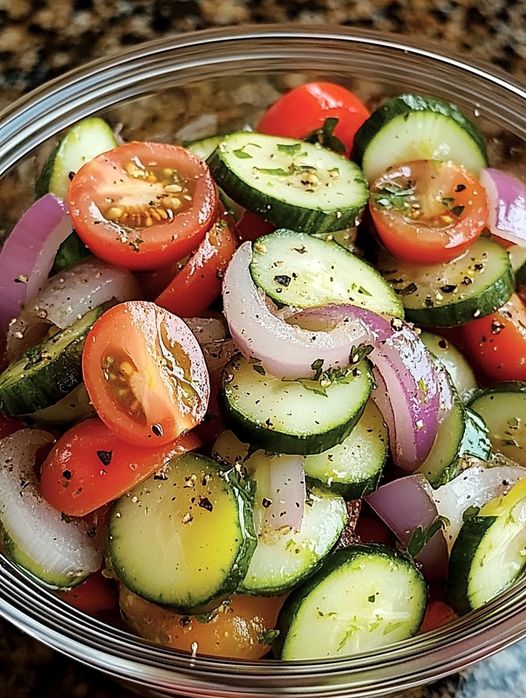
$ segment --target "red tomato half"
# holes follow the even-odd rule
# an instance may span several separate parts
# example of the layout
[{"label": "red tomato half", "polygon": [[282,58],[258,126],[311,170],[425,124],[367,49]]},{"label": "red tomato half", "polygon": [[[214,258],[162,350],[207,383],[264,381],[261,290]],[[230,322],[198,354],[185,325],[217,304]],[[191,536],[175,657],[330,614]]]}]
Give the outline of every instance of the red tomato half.
[{"label": "red tomato half", "polygon": [[428,603],[423,621],[420,630],[421,634],[429,632],[455,620],[458,616],[451,608],[442,601],[438,600],[430,600]]},{"label": "red tomato half", "polygon": [[477,368],[492,381],[518,380],[526,381],[526,306],[517,295],[513,294],[506,304],[493,314],[470,322],[457,329],[460,344],[467,356]]},{"label": "red tomato half", "polygon": [[83,378],[91,401],[100,418],[120,437],[127,442],[147,447],[157,447],[172,441],[198,424],[206,413],[210,390],[208,373],[202,351],[194,335],[181,319],[150,302],[142,301],[130,301],[111,308],[99,318],[87,336],[83,352]]},{"label": "red tomato half", "polygon": [[267,221],[259,215],[250,211],[246,210],[236,225],[236,232],[241,242],[248,241],[254,241],[261,236],[271,232],[276,228],[273,224]]},{"label": "red tomato half", "polygon": [[418,264],[431,264],[450,260],[458,256],[470,246],[482,232],[487,222],[489,209],[486,195],[482,186],[467,170],[451,162],[421,160],[395,166],[389,169],[372,184],[369,206],[377,233],[388,250],[398,258]]},{"label": "red tomato half", "polygon": [[100,571],[91,575],[83,582],[69,591],[59,591],[58,594],[61,599],[72,606],[90,615],[96,615],[100,613],[116,610],[118,607],[117,587],[113,581],[104,577]]},{"label": "red tomato half", "polygon": [[72,427],[57,442],[42,465],[40,487],[42,495],[56,509],[70,516],[84,516],[119,497],[160,468],[173,457],[200,446],[199,438],[191,432],[168,444],[154,449],[134,446],[120,439],[99,419],[91,418]]},{"label": "red tomato half", "polygon": [[213,225],[206,235],[200,246],[184,267],[175,277],[165,290],[156,299],[157,304],[173,313],[182,317],[188,317],[195,316],[205,311],[208,307],[221,293],[222,279],[227,266],[235,251],[237,244],[236,238],[225,221],[221,220]]},{"label": "red tomato half", "polygon": [[97,257],[110,263],[131,269],[142,270],[165,266],[189,254],[199,244],[215,218],[217,203],[217,190],[207,165],[189,151],[181,147],[167,144],[134,142],[122,145],[95,158],[84,165],[73,178],[69,186],[68,207],[76,230],[83,241]]},{"label": "red tomato half", "polygon": [[369,116],[369,111],[357,96],[342,86],[326,82],[315,82],[302,85],[291,90],[278,99],[265,113],[256,128],[259,132],[271,135],[295,138],[303,138],[323,126],[327,118],[337,118],[338,122],[334,130],[334,136],[344,144],[347,155],[350,152],[356,132]]},{"label": "red tomato half", "polygon": [[24,428],[24,424],[17,420],[7,416],[0,415],[0,440],[10,435],[23,428]]}]

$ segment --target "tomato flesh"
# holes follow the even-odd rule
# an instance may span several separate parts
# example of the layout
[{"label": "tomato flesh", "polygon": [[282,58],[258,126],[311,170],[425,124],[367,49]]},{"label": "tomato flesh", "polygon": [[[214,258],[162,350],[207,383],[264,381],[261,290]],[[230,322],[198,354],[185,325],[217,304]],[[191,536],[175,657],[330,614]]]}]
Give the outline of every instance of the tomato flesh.
[{"label": "tomato flesh", "polygon": [[119,438],[98,418],[91,418],[74,426],[59,438],[42,465],[40,487],[43,497],[56,509],[70,516],[84,516],[117,498],[159,469],[172,458],[185,452],[198,448],[201,442],[193,431],[172,442],[154,449],[134,446]]},{"label": "tomato flesh", "polygon": [[169,285],[155,300],[158,305],[181,317],[189,317],[198,315],[206,310],[209,305],[221,294],[222,279],[227,266],[235,251],[237,244],[236,238],[227,224],[223,219],[213,225],[206,235],[200,246],[181,271],[177,273]]},{"label": "tomato flesh", "polygon": [[120,592],[120,604],[122,615],[135,632],[146,639],[184,652],[236,659],[258,659],[268,653],[270,641],[264,636],[275,627],[278,613],[283,603],[283,597],[261,597],[237,595],[214,612],[206,622],[196,617],[179,615],[169,609],[158,606],[139,597],[122,586]]},{"label": "tomato flesh", "polygon": [[386,248],[395,256],[406,261],[421,264],[439,263],[453,259],[466,250],[480,235],[487,223],[489,207],[486,195],[482,186],[467,170],[451,162],[421,160],[395,166],[389,169],[372,184],[369,206],[376,231]]},{"label": "tomato flesh", "polygon": [[440,600],[430,600],[428,603],[422,624],[420,628],[420,632],[421,634],[429,632],[449,623],[456,619],[458,616],[450,607]]},{"label": "tomato flesh", "polygon": [[114,582],[104,577],[101,572],[96,572],[90,576],[83,582],[69,591],[59,591],[58,594],[61,599],[70,605],[90,615],[96,616],[101,613],[110,612],[118,608],[118,603],[117,590]]},{"label": "tomato flesh", "polygon": [[127,442],[141,446],[154,447],[169,443],[198,424],[206,413],[210,391],[208,373],[202,351],[193,334],[182,320],[166,310],[146,301],[132,301],[112,307],[98,320],[88,334],[84,348],[82,361],[84,382],[91,401],[97,413],[110,429]]},{"label": "tomato flesh", "polygon": [[480,372],[492,381],[518,380],[526,381],[526,306],[517,294],[513,294],[504,306],[494,313],[488,316],[474,320],[458,328],[458,340],[467,356]]},{"label": "tomato flesh", "polygon": [[326,82],[313,82],[296,87],[279,98],[265,113],[258,124],[256,131],[270,135],[302,139],[323,126],[326,120],[331,118],[338,119],[333,134],[343,145],[347,154],[350,153],[356,132],[369,116],[369,111],[358,97],[342,86]]},{"label": "tomato flesh", "polygon": [[217,191],[207,165],[189,151],[181,147],[167,144],[133,142],[122,145],[95,158],[84,165],[71,180],[68,195],[68,206],[76,230],[83,241],[98,258],[115,265],[137,270],[154,269],[178,260],[193,251],[215,219],[217,206]]}]

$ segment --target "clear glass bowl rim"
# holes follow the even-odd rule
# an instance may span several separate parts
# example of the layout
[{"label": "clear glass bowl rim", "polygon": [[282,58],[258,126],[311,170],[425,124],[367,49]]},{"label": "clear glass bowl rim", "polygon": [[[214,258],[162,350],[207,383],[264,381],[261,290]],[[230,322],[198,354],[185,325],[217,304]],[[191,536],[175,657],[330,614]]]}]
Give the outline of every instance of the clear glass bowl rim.
[{"label": "clear glass bowl rim", "polygon": [[[205,696],[232,695],[269,696],[273,695],[352,696],[379,695],[426,683],[459,670],[526,636],[526,579],[480,609],[436,631],[374,652],[347,658],[309,662],[247,662],[191,657],[147,643],[128,633],[96,621],[58,599],[0,555],[0,614],[29,634],[61,652],[123,680],[155,690]],[[526,141],[526,89],[499,69],[452,55],[441,56],[439,46],[397,35],[338,27],[283,25],[254,25],[189,33],[142,44],[118,55],[86,64],[30,92],[0,113],[0,178],[37,146],[79,119],[146,92],[144,86],[153,71],[177,71],[182,77],[204,65],[213,75],[231,60],[260,61],[259,70],[265,70],[270,52],[272,59],[283,59],[309,50],[314,59],[323,57],[324,52],[346,50],[383,51],[447,73],[453,79],[462,76],[486,104],[502,99],[501,114],[507,126]]]}]

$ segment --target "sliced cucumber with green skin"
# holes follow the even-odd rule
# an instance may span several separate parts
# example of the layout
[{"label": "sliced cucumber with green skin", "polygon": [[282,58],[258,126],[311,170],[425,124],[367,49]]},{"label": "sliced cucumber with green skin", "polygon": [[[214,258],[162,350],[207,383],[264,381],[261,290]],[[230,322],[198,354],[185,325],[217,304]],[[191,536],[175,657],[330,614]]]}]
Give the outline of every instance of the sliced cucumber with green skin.
[{"label": "sliced cucumber with green skin", "polygon": [[485,505],[477,516],[465,521],[453,546],[450,557],[446,595],[447,602],[460,614],[478,608],[512,585],[523,573],[526,568],[525,548],[526,542],[526,480],[521,480],[506,496],[500,497]]},{"label": "sliced cucumber with green skin", "polygon": [[[315,572],[321,562],[337,543],[344,528],[348,517],[345,502],[340,496],[318,488],[312,488],[308,493],[300,532],[286,527],[258,532],[258,542],[246,575],[238,591],[242,593],[254,595],[279,595],[291,589]],[[260,494],[258,471],[262,460],[270,458],[261,451],[251,459],[251,465],[256,467],[249,475],[256,481],[255,507],[254,516],[258,520],[258,510],[263,512],[264,489]]]},{"label": "sliced cucumber with green skin", "polygon": [[70,180],[70,173],[76,173],[83,165],[99,155],[116,147],[117,143],[113,130],[104,120],[98,117],[89,117],[78,122],[67,132],[46,162],[38,178],[35,188],[35,193],[37,198],[48,192],[53,193],[62,198],[66,198]]},{"label": "sliced cucumber with green skin", "polygon": [[390,286],[374,268],[349,252],[337,243],[322,240],[313,236],[285,229],[280,229],[258,239],[253,246],[253,254],[250,271],[255,284],[277,303],[299,308],[305,308],[335,303],[342,304],[348,303],[368,309],[378,314],[402,317],[404,312],[402,303]]},{"label": "sliced cucumber with green skin", "polygon": [[501,453],[522,466],[526,467],[526,382],[514,381],[501,383],[479,391],[473,398],[470,404],[471,409],[482,417],[488,426],[491,443],[494,450]]},{"label": "sliced cucumber with green skin", "polygon": [[[322,487],[349,499],[356,499],[364,496],[376,488],[388,455],[388,445],[387,430],[380,412],[370,397],[360,418],[348,437],[340,444],[318,454],[304,455],[302,459],[306,477],[311,485]],[[253,459],[260,455],[261,451],[254,452],[249,445],[242,442],[228,429],[218,437],[212,451],[213,456],[232,465],[242,463],[250,470]]]},{"label": "sliced cucumber with green skin", "polygon": [[483,420],[475,413],[464,405],[460,397],[455,393],[452,407],[439,427],[436,439],[431,451],[425,461],[418,469],[428,480],[434,488],[447,483],[459,474],[459,462],[464,455],[471,455],[485,461],[491,452],[491,444],[488,434],[488,430]]},{"label": "sliced cucumber with green skin", "polygon": [[343,442],[324,452],[304,457],[305,474],[310,482],[320,485],[342,495],[347,499],[358,499],[373,491],[378,485],[388,454],[388,433],[382,415],[370,397],[358,422],[349,435]]},{"label": "sliced cucumber with green skin", "polygon": [[24,421],[29,424],[33,424],[48,428],[62,427],[81,420],[86,419],[94,414],[94,409],[90,402],[89,397],[83,383],[56,403],[46,408],[24,416]]},{"label": "sliced cucumber with green skin", "polygon": [[51,272],[52,275],[69,268],[81,261],[91,253],[74,230],[62,243],[57,251]]},{"label": "sliced cucumber with green skin", "polygon": [[431,353],[444,367],[447,371],[451,379],[456,390],[464,402],[469,401],[477,389],[477,382],[474,374],[466,359],[456,347],[449,341],[444,338],[429,332],[421,332],[420,337]]},{"label": "sliced cucumber with green skin", "polygon": [[507,249],[515,276],[516,286],[517,290],[518,290],[526,286],[526,247],[515,245]]},{"label": "sliced cucumber with green skin", "polygon": [[514,289],[514,277],[507,253],[500,245],[485,237],[481,237],[461,256],[444,264],[416,265],[401,261],[384,252],[380,253],[379,268],[386,279],[400,296],[408,319],[420,325],[442,327],[459,325],[490,314],[502,306],[510,297]]},{"label": "sliced cucumber with green skin", "polygon": [[359,129],[354,140],[352,157],[362,168],[369,181],[374,180],[392,165],[418,160],[451,160],[478,174],[481,168],[488,164],[485,142],[477,126],[460,112],[456,106],[440,99],[412,94],[407,94],[389,99],[372,114]]},{"label": "sliced cucumber with green skin", "polygon": [[357,165],[330,150],[302,141],[265,135],[253,132],[236,132],[226,136],[207,161],[219,187],[246,209],[262,215],[273,224],[308,233],[329,232],[355,226],[368,200],[368,187],[362,173]]},{"label": "sliced cucumber with green skin", "polygon": [[0,376],[0,412],[14,416],[26,415],[48,408],[64,398],[82,382],[82,353],[86,337],[93,324],[112,303],[102,305],[87,313],[78,321],[27,351],[21,359],[8,366]]},{"label": "sliced cucumber with green skin", "polygon": [[[220,135],[215,135],[200,139],[184,143],[184,145],[202,160],[207,161],[212,154],[225,137],[225,133]],[[218,194],[227,212],[238,221],[246,210],[238,204],[221,189],[218,187]]]},{"label": "sliced cucumber with green skin", "polygon": [[411,637],[418,631],[424,615],[427,599],[427,589],[423,576],[410,559],[382,545],[355,545],[331,554],[317,573],[288,597],[279,616],[277,625],[280,633],[274,646],[275,654],[285,660],[305,660],[341,657],[372,650]]},{"label": "sliced cucumber with green skin", "polygon": [[199,139],[183,142],[183,145],[204,161],[206,161],[225,137],[225,134],[218,134]]},{"label": "sliced cucumber with green skin", "polygon": [[367,361],[359,362],[345,380],[334,382],[323,390],[317,382],[304,380],[286,381],[266,373],[260,364],[252,363],[237,355],[224,369],[222,380],[222,397],[227,417],[235,434],[252,444],[276,453],[299,454],[320,453],[340,443],[349,435],[361,416],[372,389],[371,373]]},{"label": "sliced cucumber with green skin", "polygon": [[240,484],[235,470],[223,471],[212,459],[196,454],[187,453],[174,459],[158,474],[143,482],[117,501],[112,509],[109,526],[109,552],[112,568],[128,589],[153,602],[172,607],[182,613],[204,613],[210,611],[235,592],[245,575],[256,544],[250,497]]}]

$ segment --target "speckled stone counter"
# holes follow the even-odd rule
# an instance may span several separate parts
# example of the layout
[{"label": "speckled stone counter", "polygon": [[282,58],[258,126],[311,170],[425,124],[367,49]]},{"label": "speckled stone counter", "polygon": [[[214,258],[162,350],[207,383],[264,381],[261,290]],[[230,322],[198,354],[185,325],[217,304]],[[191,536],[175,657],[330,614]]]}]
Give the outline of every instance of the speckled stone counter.
[{"label": "speckled stone counter", "polygon": [[[0,109],[34,87],[90,59],[118,52],[121,48],[176,32],[250,22],[268,22],[329,23],[393,31],[439,40],[444,51],[449,49],[492,62],[526,81],[526,0],[297,0],[136,0],[0,0]],[[131,695],[105,677],[57,654],[0,621],[0,696],[7,698],[124,698]],[[526,694],[526,645],[524,641],[462,673],[428,687],[405,692],[409,698],[524,698]]]}]

